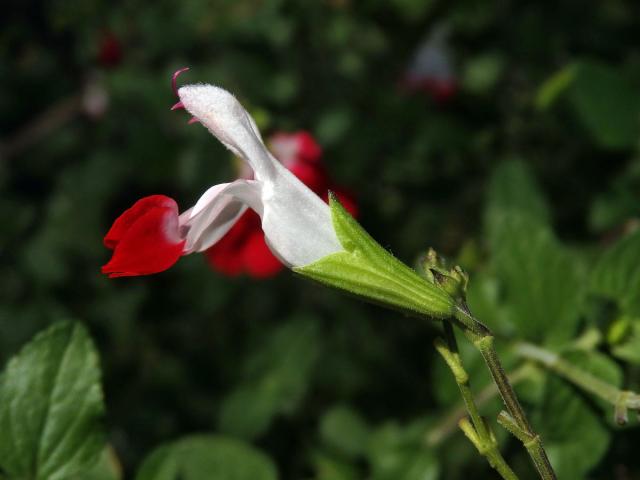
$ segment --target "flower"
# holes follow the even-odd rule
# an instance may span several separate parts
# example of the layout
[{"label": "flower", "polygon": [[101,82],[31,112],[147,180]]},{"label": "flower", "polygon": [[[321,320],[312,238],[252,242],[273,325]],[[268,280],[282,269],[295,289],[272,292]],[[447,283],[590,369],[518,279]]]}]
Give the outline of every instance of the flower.
[{"label": "flower", "polygon": [[[175,89],[176,76],[184,69],[173,74],[174,89],[181,100],[172,109],[184,108],[194,116],[188,123],[199,122],[251,168],[251,178],[243,178],[210,187],[191,208],[179,215],[177,202],[165,195],[153,195],[139,200],[116,220],[104,239],[105,246],[113,250],[113,257],[101,270],[110,277],[141,275],[160,272],[169,268],[183,255],[207,250],[220,241],[239,220],[249,207],[259,215],[265,244],[278,260],[298,273],[325,285],[344,290],[368,300],[424,317],[445,318],[455,314],[457,306],[454,299],[440,286],[431,280],[423,278],[384,249],[361,227],[334,195],[330,195],[330,207],[268,151],[252,118],[234,97],[224,89],[210,85],[198,84]],[[319,153],[306,148],[308,162],[318,161]],[[258,238],[254,230],[248,241]],[[242,263],[228,267],[242,268]]]},{"label": "flower", "polygon": [[123,56],[122,47],[118,37],[108,30],[104,30],[99,41],[97,56],[97,60],[103,67],[110,68],[114,67],[120,64]]},{"label": "flower", "polygon": [[104,239],[104,245],[114,251],[110,261],[102,267],[102,272],[111,277],[142,275],[160,272],[169,268],[183,255],[207,250],[223,238],[249,207],[259,215],[266,244],[276,258],[289,267],[304,266],[343,249],[334,230],[328,205],[271,154],[265,146],[253,119],[232,94],[221,88],[206,84],[188,85],[175,89],[175,79],[182,70],[174,73],[174,88],[180,100],[173,108],[184,108],[236,155],[246,162],[253,172],[253,178],[243,178],[210,187],[191,208],[179,215],[177,203],[171,198],[161,195],[155,195],[139,200],[116,220]]},{"label": "flower", "polygon": [[409,91],[423,91],[431,95],[435,102],[443,104],[450,100],[458,90],[458,84],[452,62],[452,54],[447,40],[448,34],[446,26],[438,25],[419,46],[409,66],[404,74],[401,85]]},{"label": "flower", "polygon": [[[212,268],[228,276],[246,274],[254,278],[265,278],[274,276],[285,267],[271,252],[265,241],[259,217],[254,211],[247,210],[236,222],[221,240],[204,252]],[[322,150],[311,134],[305,131],[300,131],[293,133],[277,133],[269,139],[268,144],[276,159],[316,194],[327,201],[329,190],[333,190],[353,216],[358,212],[356,206],[350,195],[332,184],[321,161]],[[245,172],[245,176],[252,179],[252,172]]]}]

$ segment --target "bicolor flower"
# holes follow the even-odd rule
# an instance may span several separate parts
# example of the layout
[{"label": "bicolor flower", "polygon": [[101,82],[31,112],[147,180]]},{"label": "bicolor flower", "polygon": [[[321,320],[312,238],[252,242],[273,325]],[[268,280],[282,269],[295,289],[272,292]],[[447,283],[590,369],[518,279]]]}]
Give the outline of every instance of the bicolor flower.
[{"label": "bicolor flower", "polygon": [[180,214],[176,202],[167,196],[155,195],[141,199],[116,220],[104,240],[105,246],[113,250],[113,257],[101,270],[110,277],[142,275],[160,272],[170,267],[183,255],[207,250],[221,240],[249,207],[259,215],[266,245],[275,256],[287,267],[301,267],[343,249],[333,228],[329,206],[271,154],[265,146],[253,119],[231,93],[219,87],[203,84],[188,85],[175,89],[175,78],[180,71],[174,75],[174,87],[180,100],[173,108],[185,108],[193,117],[190,122],[200,122],[230,150],[247,164],[253,173],[252,178],[243,178],[210,187],[193,206]]},{"label": "bicolor flower", "polygon": [[[253,211],[249,209],[242,215],[220,241],[205,251],[206,259],[213,269],[229,276],[245,274],[255,278],[267,278],[277,274],[286,267],[271,252],[265,241],[259,216]],[[351,196],[343,190],[332,183],[322,162],[322,150],[311,134],[305,130],[292,133],[281,132],[271,136],[267,144],[274,157],[317,195],[327,202],[329,189],[333,191],[344,206],[352,215],[356,215],[357,207]],[[248,178],[253,178],[253,173],[243,161],[239,174]]]},{"label": "bicolor flower", "polygon": [[422,91],[428,93],[438,103],[445,103],[453,97],[458,89],[458,82],[456,77],[452,60],[452,53],[447,39],[448,33],[445,26],[441,25],[436,27],[418,47],[402,79],[402,86],[410,91]]},{"label": "bicolor flower", "polygon": [[[278,260],[303,276],[376,302],[418,315],[441,318],[453,315],[457,307],[451,295],[432,280],[423,278],[384,249],[361,227],[333,194],[330,199],[330,206],[272,155],[265,146],[253,119],[233,96],[225,90],[211,85],[197,84],[175,89],[175,80],[180,71],[174,75],[174,89],[181,100],[173,108],[185,108],[193,117],[190,123],[199,122],[250,167],[252,174],[229,183],[218,184],[209,188],[192,207],[180,214],[175,200],[162,195],[155,195],[141,199],[117,219],[105,237],[104,245],[113,250],[113,257],[101,270],[111,277],[153,274],[170,268],[182,255],[205,251],[218,243],[250,208],[258,214],[266,245]],[[317,160],[315,152],[307,159],[312,162]]]}]

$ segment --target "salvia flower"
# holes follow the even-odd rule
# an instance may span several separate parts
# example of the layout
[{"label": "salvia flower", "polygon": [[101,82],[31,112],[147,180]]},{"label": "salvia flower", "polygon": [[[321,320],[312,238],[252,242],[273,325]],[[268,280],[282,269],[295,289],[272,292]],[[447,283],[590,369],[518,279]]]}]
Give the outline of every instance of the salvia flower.
[{"label": "salvia flower", "polygon": [[265,240],[273,254],[288,267],[304,266],[342,249],[331,223],[331,216],[328,205],[274,157],[267,149],[253,120],[233,95],[221,88],[211,85],[197,84],[184,86],[176,91],[180,99],[175,108],[184,108],[236,155],[246,162],[253,172],[253,179],[244,178],[210,187],[192,207],[180,214],[176,202],[169,197],[156,195],[141,199],[116,220],[104,240],[106,246],[114,250],[112,258],[101,270],[112,277],[152,274],[168,269],[183,255],[207,250],[218,242],[235,224],[248,207],[260,216]]},{"label": "salvia flower", "polygon": [[[246,210],[221,240],[205,251],[206,259],[213,269],[229,276],[246,275],[256,278],[267,278],[276,275],[286,267],[273,254],[267,245],[262,231],[260,218],[253,210]],[[321,160],[322,150],[311,134],[305,130],[292,133],[280,132],[272,135],[267,143],[275,158],[317,195],[327,201],[329,189],[334,191],[343,205],[355,216],[357,209],[352,197],[342,189],[336,187],[331,181]],[[243,163],[240,169],[240,175],[249,178],[253,178],[253,172]]]},{"label": "salvia flower", "polygon": [[402,85],[411,92],[422,91],[429,94],[436,102],[441,104],[445,103],[455,95],[458,89],[458,83],[454,69],[451,50],[447,40],[448,32],[445,26],[439,24],[418,47],[402,79]]},{"label": "salvia flower", "polygon": [[[197,84],[175,89],[175,80],[179,70],[174,76],[174,88],[180,99],[174,108],[185,108],[193,117],[190,123],[199,122],[251,168],[252,175],[210,187],[193,206],[180,214],[175,200],[160,194],[142,198],[116,220],[103,241],[113,252],[112,258],[101,270],[111,277],[142,275],[160,272],[170,267],[183,255],[207,250],[221,240],[249,208],[258,214],[266,245],[279,261],[301,275],[327,285],[409,313],[439,318],[452,316],[457,308],[454,299],[434,281],[421,277],[379,245],[354,219],[335,196],[331,195],[329,205],[273,156],[265,146],[253,119],[233,96],[225,90],[211,85]],[[311,149],[308,160],[313,162],[320,156]]]}]

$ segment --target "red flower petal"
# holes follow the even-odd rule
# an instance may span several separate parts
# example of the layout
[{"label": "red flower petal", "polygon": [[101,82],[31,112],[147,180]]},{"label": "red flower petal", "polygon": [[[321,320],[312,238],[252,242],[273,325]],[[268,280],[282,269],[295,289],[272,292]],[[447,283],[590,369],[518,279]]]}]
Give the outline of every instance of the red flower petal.
[{"label": "red flower petal", "polygon": [[236,251],[229,251],[220,246],[226,236],[221,241],[205,251],[205,255],[210,267],[227,276],[234,277],[243,273],[244,266],[241,256]]},{"label": "red flower petal", "polygon": [[442,104],[446,103],[454,97],[458,90],[458,86],[454,79],[425,79],[422,85],[423,90],[429,93],[436,102]]},{"label": "red flower petal", "polygon": [[287,168],[298,162],[302,162],[314,164],[319,163],[322,153],[322,149],[309,132],[305,131],[299,131],[295,133],[277,133],[271,136],[269,142],[270,148],[275,157]]},{"label": "red flower petal", "polygon": [[113,67],[118,65],[122,59],[122,47],[117,37],[113,33],[105,32],[100,40],[98,51],[98,60],[101,65],[105,67]]},{"label": "red flower petal", "polygon": [[206,259],[212,268],[228,276],[237,276],[245,272],[242,254],[247,237],[256,230],[260,231],[260,221],[258,215],[251,211],[246,211],[226,234],[214,245],[205,251]]},{"label": "red flower petal", "polygon": [[247,211],[220,241],[205,252],[207,260],[212,268],[228,276],[237,276],[243,274],[256,278],[266,278],[275,275],[284,268],[280,261],[272,254],[265,242],[259,217],[254,211]]},{"label": "red flower petal", "polygon": [[299,147],[298,154],[298,158],[303,161],[314,163],[318,162],[322,154],[322,150],[320,146],[309,132],[305,131],[300,131],[293,135],[295,135]]},{"label": "red flower petal", "polygon": [[[102,272],[110,277],[145,275],[161,272],[172,266],[182,255],[185,240],[180,238],[177,206],[173,200],[167,197],[153,196],[140,200],[116,220],[105,240],[105,245],[115,249],[110,261],[102,267]],[[160,206],[164,203],[171,206]]]},{"label": "red flower petal", "polygon": [[328,177],[323,167],[318,164],[312,164],[300,162],[295,162],[288,167],[291,172],[317,195],[324,195],[328,190],[329,186]]},{"label": "red flower petal", "polygon": [[279,273],[285,267],[272,253],[266,243],[263,232],[259,229],[251,234],[246,240],[242,254],[242,258],[246,272],[250,276],[256,278],[266,278],[271,277]]},{"label": "red flower petal", "polygon": [[178,211],[177,203],[169,197],[162,195],[151,195],[136,201],[136,203],[117,218],[108,232],[105,236],[103,241],[105,246],[110,249],[114,249],[121,240],[125,234],[139,218],[154,208],[171,208],[177,215]]}]

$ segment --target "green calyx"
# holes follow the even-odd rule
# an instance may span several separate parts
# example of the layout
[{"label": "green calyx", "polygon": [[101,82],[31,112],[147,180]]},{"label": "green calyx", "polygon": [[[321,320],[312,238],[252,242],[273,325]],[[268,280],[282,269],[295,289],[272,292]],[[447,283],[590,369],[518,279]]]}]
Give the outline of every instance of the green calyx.
[{"label": "green calyx", "polygon": [[469,279],[468,274],[458,265],[448,268],[445,259],[439,256],[434,249],[429,248],[422,262],[421,266],[424,273],[428,280],[438,285],[452,297],[457,300],[466,301],[466,292]]},{"label": "green calyx", "polygon": [[295,272],[327,285],[344,290],[373,302],[398,309],[410,313],[437,318],[443,318],[453,315],[456,305],[454,300],[443,288],[419,275],[412,269],[397,259],[374,240],[353,218],[331,193],[330,204],[333,225],[339,240],[344,250],[327,256],[311,264],[295,268]]}]

